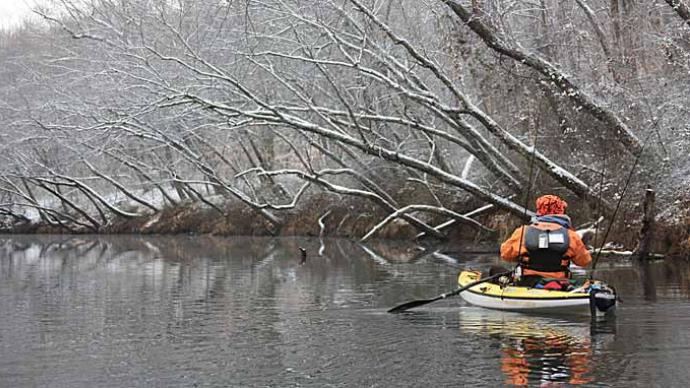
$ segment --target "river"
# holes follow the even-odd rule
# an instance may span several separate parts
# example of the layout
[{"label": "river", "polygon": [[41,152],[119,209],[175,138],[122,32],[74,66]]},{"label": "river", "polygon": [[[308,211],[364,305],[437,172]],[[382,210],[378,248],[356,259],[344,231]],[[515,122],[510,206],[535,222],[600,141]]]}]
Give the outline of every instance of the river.
[{"label": "river", "polygon": [[[407,314],[387,314],[386,309],[408,300],[430,297],[454,289],[457,272],[463,268],[484,268],[496,260],[495,255],[464,253],[445,256],[431,255],[404,243],[374,243],[365,247],[346,240],[193,237],[189,236],[0,236],[0,387],[48,386],[53,387],[213,386],[232,387],[380,387],[536,385],[558,383],[610,386],[686,386],[690,378],[690,322],[689,269],[687,263],[656,261],[642,268],[624,260],[600,262],[598,274],[616,287],[623,300],[614,318],[602,319],[551,317],[489,311],[467,305],[459,298],[440,301]],[[301,264],[299,246],[307,248],[307,260]]]}]

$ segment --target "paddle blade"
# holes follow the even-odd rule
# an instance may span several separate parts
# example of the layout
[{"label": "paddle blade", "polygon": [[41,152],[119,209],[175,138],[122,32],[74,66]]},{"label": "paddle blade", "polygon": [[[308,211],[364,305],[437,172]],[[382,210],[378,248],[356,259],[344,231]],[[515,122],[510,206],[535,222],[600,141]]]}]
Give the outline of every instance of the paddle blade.
[{"label": "paddle blade", "polygon": [[394,307],[388,310],[387,312],[390,313],[398,313],[423,305],[433,302],[439,299],[440,298],[433,298],[435,299],[418,300],[410,301]]},{"label": "paddle blade", "polygon": [[387,311],[389,313],[399,313],[423,305],[442,299],[456,295],[478,284],[492,280],[501,276],[509,274],[511,272],[503,272],[505,273],[500,273],[489,276],[470,283],[453,291],[449,293],[443,294],[431,299],[420,300],[410,301],[392,308]]}]

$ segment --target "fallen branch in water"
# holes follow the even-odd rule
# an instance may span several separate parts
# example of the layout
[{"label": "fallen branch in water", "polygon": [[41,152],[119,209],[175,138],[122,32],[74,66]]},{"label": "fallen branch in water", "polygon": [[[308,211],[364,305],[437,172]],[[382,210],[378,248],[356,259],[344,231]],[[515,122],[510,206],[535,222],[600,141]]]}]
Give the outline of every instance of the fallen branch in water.
[{"label": "fallen branch in water", "polygon": [[[638,252],[634,251],[626,250],[614,250],[608,249],[596,250],[592,249],[591,252],[594,256],[598,251],[600,255],[617,257],[634,258],[638,257]],[[648,253],[646,259],[649,260],[664,259],[666,255],[658,253]]]},{"label": "fallen branch in water", "polygon": [[401,217],[401,216],[410,212],[423,211],[439,214],[451,217],[457,221],[465,224],[473,226],[480,230],[491,233],[495,232],[494,230],[486,227],[480,223],[470,218],[463,215],[447,209],[434,206],[424,205],[408,205],[392,213],[368,232],[360,241],[365,242],[374,235],[386,225],[395,219]]},{"label": "fallen branch in water", "polygon": [[[488,204],[483,206],[462,215],[468,218],[483,212],[490,209],[494,208],[494,204]],[[454,218],[434,227],[434,230],[439,231],[452,225],[456,223],[457,219]],[[426,232],[422,232],[415,236],[416,239],[426,236]],[[506,198],[511,199],[515,196],[511,195]]]}]

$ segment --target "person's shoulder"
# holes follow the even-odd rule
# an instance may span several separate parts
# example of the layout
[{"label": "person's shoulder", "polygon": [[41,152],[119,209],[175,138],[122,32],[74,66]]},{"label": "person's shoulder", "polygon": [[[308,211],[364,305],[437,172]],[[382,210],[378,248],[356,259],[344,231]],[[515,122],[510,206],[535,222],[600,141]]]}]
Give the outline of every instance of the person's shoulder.
[{"label": "person's shoulder", "polygon": [[522,225],[515,228],[505,242],[509,242],[508,241],[517,239],[524,235],[526,226]]},{"label": "person's shoulder", "polygon": [[513,230],[513,234],[520,232],[524,230],[529,226],[527,225],[522,225],[517,227]]},{"label": "person's shoulder", "polygon": [[579,233],[577,233],[577,231],[571,228],[568,228],[568,235],[571,240],[573,239],[582,241],[582,239]]}]

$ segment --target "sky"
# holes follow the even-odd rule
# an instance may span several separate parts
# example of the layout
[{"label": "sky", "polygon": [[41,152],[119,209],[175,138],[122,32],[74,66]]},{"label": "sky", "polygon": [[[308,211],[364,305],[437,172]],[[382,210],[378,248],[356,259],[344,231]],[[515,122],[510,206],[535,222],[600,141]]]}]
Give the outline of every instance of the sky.
[{"label": "sky", "polygon": [[24,18],[31,15],[30,7],[34,0],[0,0],[0,28],[10,28],[16,25]]}]

